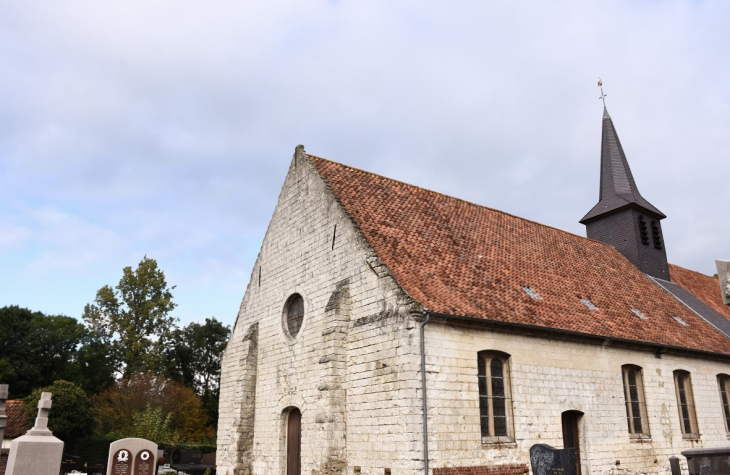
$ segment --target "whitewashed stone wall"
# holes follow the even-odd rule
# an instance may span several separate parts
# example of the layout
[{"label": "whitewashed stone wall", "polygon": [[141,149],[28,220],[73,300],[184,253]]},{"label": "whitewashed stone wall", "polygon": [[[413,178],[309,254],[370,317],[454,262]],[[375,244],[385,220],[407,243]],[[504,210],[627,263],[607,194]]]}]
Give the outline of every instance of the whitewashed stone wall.
[{"label": "whitewashed stone wall", "polygon": [[[218,473],[227,475],[250,474],[282,474],[285,470],[287,408],[298,407],[302,414],[302,473],[352,473],[352,466],[361,466],[363,474],[382,474],[385,467],[399,473],[422,471],[420,418],[419,367],[418,327],[410,315],[419,311],[397,285],[350,221],[300,149],[293,160],[253,272],[222,365],[218,451]],[[283,308],[288,297],[296,291],[305,299],[304,325],[295,339],[288,338],[283,328]]]},{"label": "whitewashed stone wall", "polygon": [[[592,475],[639,474],[670,474],[668,458],[675,454],[684,463],[681,451],[692,448],[730,446],[725,429],[717,377],[718,373],[730,373],[730,365],[722,362],[669,355],[655,356],[653,352],[499,333],[472,328],[461,328],[436,323],[426,326],[430,457],[433,468],[516,463],[529,464],[529,448],[535,443],[544,443],[559,448],[563,447],[561,415],[564,411],[577,410],[584,413],[580,426],[583,473]],[[482,444],[480,435],[477,373],[477,353],[484,350],[497,350],[510,354],[511,378],[516,443],[501,446]],[[640,442],[629,438],[622,381],[622,367],[625,363],[642,367],[651,441]],[[676,369],[690,371],[701,440],[694,441],[682,439],[673,375]]]}]

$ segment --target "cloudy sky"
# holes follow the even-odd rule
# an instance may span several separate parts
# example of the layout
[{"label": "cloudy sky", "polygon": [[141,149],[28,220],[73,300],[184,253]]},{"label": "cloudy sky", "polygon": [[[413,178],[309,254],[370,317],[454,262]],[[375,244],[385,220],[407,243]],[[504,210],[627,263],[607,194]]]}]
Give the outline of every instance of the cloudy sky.
[{"label": "cloudy sky", "polygon": [[176,315],[183,323],[212,316],[232,324],[295,146],[302,143],[310,153],[482,204],[582,235],[579,219],[597,202],[602,108],[596,81],[602,75],[607,103],[642,194],[669,217],[663,223],[669,261],[708,274],[714,273],[714,258],[730,258],[730,27],[730,3],[723,1],[464,1],[174,0],[144,1],[0,0],[0,306],[15,304],[44,312],[78,317],[101,285],[118,283],[123,266],[134,266],[146,255],[156,259],[175,289]]}]

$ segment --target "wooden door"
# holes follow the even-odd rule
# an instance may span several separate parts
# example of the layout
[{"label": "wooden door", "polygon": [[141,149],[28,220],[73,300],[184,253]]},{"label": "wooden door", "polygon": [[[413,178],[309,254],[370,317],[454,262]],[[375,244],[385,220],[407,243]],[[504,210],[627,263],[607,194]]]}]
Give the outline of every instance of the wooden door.
[{"label": "wooden door", "polygon": [[289,411],[287,427],[287,475],[301,475],[301,457],[300,453],[301,447],[301,412],[295,408]]},{"label": "wooden door", "polygon": [[578,420],[582,414],[577,411],[567,411],[562,414],[562,426],[564,442],[564,449],[572,448],[575,450],[576,470],[576,475],[581,475],[580,450],[580,439],[578,429]]}]

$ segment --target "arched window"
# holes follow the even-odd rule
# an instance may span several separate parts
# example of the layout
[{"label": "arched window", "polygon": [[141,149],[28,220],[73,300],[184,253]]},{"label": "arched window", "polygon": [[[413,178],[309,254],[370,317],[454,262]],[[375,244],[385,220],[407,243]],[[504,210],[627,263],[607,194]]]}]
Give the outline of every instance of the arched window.
[{"label": "arched window", "polygon": [[730,377],[726,374],[721,374],[717,376],[720,392],[722,406],[726,430],[726,432],[730,437]]},{"label": "arched window", "polygon": [[656,249],[660,250],[664,247],[662,245],[661,234],[658,222],[656,220],[652,220],[651,224],[653,243]]},{"label": "arched window", "polygon": [[699,431],[697,426],[697,422],[690,373],[682,370],[674,370],[675,387],[679,413],[681,430],[684,438],[689,439],[699,439]]},{"label": "arched window", "polygon": [[627,419],[629,433],[632,438],[646,438],[650,437],[643,385],[643,377],[641,368],[633,365],[622,365],[623,384],[625,396]]},{"label": "arched window", "polygon": [[302,326],[304,314],[304,302],[302,297],[298,294],[293,294],[287,301],[285,308],[285,327],[291,337],[295,338]]},{"label": "arched window", "polygon": [[647,223],[644,217],[643,216],[639,216],[639,225],[640,237],[642,244],[647,245],[649,245],[649,237]]},{"label": "arched window", "polygon": [[510,385],[509,355],[500,352],[490,351],[478,353],[478,367],[479,401],[482,439],[484,443],[499,442],[505,442],[513,440],[512,409]]}]

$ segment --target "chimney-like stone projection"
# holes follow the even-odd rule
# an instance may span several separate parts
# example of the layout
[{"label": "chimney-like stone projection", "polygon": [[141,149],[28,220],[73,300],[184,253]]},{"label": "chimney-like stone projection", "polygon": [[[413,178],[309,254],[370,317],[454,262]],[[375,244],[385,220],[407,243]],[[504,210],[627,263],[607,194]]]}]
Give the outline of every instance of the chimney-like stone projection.
[{"label": "chimney-like stone projection", "polygon": [[716,260],[716,265],[718,273],[718,278],[719,280],[724,305],[730,305],[730,260]]}]

